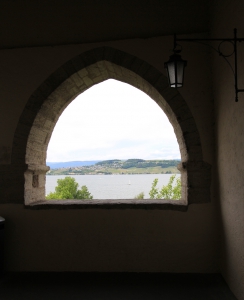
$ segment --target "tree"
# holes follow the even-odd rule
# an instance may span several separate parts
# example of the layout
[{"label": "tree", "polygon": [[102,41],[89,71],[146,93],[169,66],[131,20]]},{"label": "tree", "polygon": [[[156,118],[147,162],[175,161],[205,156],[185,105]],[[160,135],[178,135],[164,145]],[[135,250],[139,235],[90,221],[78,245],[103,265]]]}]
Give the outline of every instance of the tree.
[{"label": "tree", "polygon": [[[150,197],[150,199],[174,199],[176,200],[181,198],[181,180],[180,178],[176,178],[176,175],[172,175],[169,180],[168,184],[163,186],[160,191],[158,187],[157,188],[158,180],[157,178],[153,181],[151,189],[149,193]],[[175,177],[176,179],[176,183],[174,186]]]},{"label": "tree", "polygon": [[140,200],[138,199],[144,199],[144,192],[139,193],[137,196],[136,195],[134,199]]},{"label": "tree", "polygon": [[66,177],[63,179],[58,179],[57,181],[58,185],[55,188],[55,192],[51,193],[49,193],[46,197],[46,199],[50,200],[51,199],[93,199],[93,197],[86,186],[82,186],[80,190],[78,188],[78,184],[73,177]]}]

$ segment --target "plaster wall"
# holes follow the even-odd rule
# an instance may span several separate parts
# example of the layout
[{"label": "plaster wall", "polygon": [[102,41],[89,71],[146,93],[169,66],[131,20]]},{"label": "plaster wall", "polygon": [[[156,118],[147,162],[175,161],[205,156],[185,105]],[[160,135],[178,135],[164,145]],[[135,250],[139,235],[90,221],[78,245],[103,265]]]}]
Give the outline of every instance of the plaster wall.
[{"label": "plaster wall", "polygon": [[[96,271],[187,272],[218,272],[216,250],[218,245],[215,213],[213,203],[205,204],[191,205],[187,212],[148,210],[102,210],[98,209],[86,210],[79,209],[61,210],[54,209],[46,210],[26,210],[23,205],[15,204],[0,204],[0,213],[6,220],[5,267],[7,271]],[[1,51],[0,61],[2,66],[0,78],[2,87],[0,91],[0,151],[2,170],[11,167],[11,152],[14,134],[20,116],[30,96],[50,74],[68,60],[84,51],[101,46],[108,46],[125,51],[145,61],[163,72],[164,61],[168,60],[169,51],[172,47],[172,38],[153,38],[95,44],[6,50]],[[209,60],[209,49],[202,49],[197,45],[191,45],[184,53],[184,59],[189,59],[185,84],[181,92],[190,109],[197,124],[202,144],[204,161],[213,164],[213,111],[210,64],[204,62]],[[1,186],[1,198],[7,197],[6,187]],[[23,195],[17,193],[16,196],[24,202]],[[6,174],[2,171],[1,174],[3,179]],[[199,72],[202,67],[204,71]]]},{"label": "plaster wall", "polygon": [[23,209],[22,205],[12,204],[0,205],[1,213],[6,219],[5,267],[9,271],[45,271],[122,272],[205,272],[209,273],[216,272],[215,258],[213,249],[214,237],[212,231],[212,214],[210,204],[206,204],[191,206],[187,213],[158,210],[101,210],[97,209],[91,210],[57,210],[53,209],[41,211]]},{"label": "plaster wall", "polygon": [[[222,59],[214,54],[214,93],[215,105],[216,127],[216,158],[217,164],[216,189],[216,193],[219,197],[218,207],[217,208],[220,214],[220,224],[222,229],[221,256],[220,264],[222,273],[230,287],[238,299],[244,299],[244,223],[244,184],[243,186],[244,178],[244,120],[243,116],[244,108],[244,93],[239,93],[239,102],[235,104],[234,77],[228,65],[224,63]],[[244,9],[244,5],[243,1],[215,1],[215,10],[213,10],[212,37],[233,37],[233,29],[238,28],[237,33],[239,37],[244,37],[243,15]],[[244,56],[244,46],[242,42],[238,46],[238,66],[239,88],[244,88],[244,74],[243,70]],[[230,62],[234,65],[231,57]]]}]

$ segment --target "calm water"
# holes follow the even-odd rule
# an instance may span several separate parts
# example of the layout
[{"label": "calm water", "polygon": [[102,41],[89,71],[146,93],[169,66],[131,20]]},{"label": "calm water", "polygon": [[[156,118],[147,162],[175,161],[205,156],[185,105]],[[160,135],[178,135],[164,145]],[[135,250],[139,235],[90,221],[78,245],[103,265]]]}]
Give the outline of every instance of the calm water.
[{"label": "calm water", "polygon": [[[137,195],[143,191],[145,195],[145,198],[149,198],[149,192],[151,188],[153,180],[157,177],[159,180],[158,187],[162,187],[162,185],[166,185],[168,183],[169,179],[172,174],[144,174],[140,175],[79,175],[69,175],[75,178],[78,183],[80,188],[83,184],[87,186],[89,191],[93,196],[93,199],[133,199]],[[57,184],[57,179],[62,179],[68,175],[51,175],[46,177],[46,194],[50,193],[55,191],[55,187]],[[180,173],[175,176],[179,177]]]}]

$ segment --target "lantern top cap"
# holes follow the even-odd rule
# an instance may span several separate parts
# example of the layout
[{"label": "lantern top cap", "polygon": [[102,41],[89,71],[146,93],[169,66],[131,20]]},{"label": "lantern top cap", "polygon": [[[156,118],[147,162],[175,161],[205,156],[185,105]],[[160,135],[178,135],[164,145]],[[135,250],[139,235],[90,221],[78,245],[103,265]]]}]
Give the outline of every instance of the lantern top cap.
[{"label": "lantern top cap", "polygon": [[182,56],[176,53],[172,53],[174,54],[170,55],[169,61],[181,61],[186,63],[187,62],[180,57]]},{"label": "lantern top cap", "polygon": [[184,64],[185,67],[187,65],[187,61],[183,60],[181,57],[182,56],[176,53],[175,53],[170,56],[168,61],[166,63],[165,61],[164,67],[167,68],[169,63],[176,62],[180,62]]}]

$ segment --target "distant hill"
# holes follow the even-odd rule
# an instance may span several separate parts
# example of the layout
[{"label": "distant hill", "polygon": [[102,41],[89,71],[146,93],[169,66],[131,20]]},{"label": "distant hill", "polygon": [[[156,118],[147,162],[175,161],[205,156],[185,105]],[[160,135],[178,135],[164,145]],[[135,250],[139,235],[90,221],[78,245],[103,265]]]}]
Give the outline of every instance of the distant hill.
[{"label": "distant hill", "polygon": [[[180,163],[180,160],[152,160],[132,159],[124,160],[112,159],[114,160],[98,161],[90,161],[90,166],[88,161],[82,162],[74,162],[61,163],[63,167],[57,167],[58,162],[55,167],[51,167],[51,170],[46,175],[100,175],[123,174],[165,174],[180,173],[176,166]],[[79,165],[76,163],[83,163],[83,165]],[[63,165],[67,163],[67,166]],[[74,165],[72,167],[71,163]]]},{"label": "distant hill", "polygon": [[51,169],[68,168],[72,167],[87,166],[95,165],[97,163],[101,161],[97,160],[95,161],[77,161],[61,162],[48,162],[45,164],[51,168]]}]

